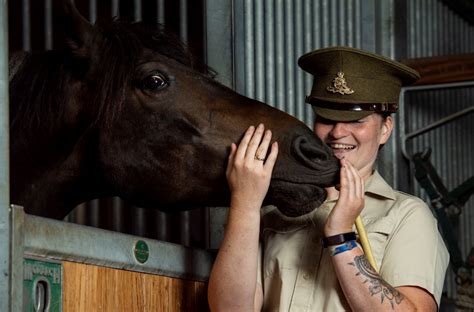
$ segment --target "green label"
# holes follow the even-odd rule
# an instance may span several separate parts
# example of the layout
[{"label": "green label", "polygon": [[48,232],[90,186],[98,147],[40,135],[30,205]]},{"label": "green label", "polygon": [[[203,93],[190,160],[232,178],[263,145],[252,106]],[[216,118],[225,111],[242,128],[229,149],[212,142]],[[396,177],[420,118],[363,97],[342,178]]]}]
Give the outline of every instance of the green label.
[{"label": "green label", "polygon": [[148,260],[149,254],[149,250],[148,246],[145,241],[140,240],[135,243],[134,252],[135,259],[140,263],[142,264],[146,262]]},{"label": "green label", "polygon": [[62,265],[58,263],[54,263],[31,259],[24,259],[23,276],[23,281],[24,311],[41,311],[60,312],[62,309]]}]

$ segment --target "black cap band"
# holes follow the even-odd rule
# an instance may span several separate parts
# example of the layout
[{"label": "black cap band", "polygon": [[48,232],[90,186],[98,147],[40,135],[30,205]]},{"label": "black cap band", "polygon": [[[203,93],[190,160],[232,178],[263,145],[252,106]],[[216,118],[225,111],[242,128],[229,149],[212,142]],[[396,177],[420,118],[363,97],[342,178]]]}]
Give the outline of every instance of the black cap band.
[{"label": "black cap band", "polygon": [[331,102],[323,101],[307,96],[306,99],[306,103],[319,107],[335,110],[348,111],[367,111],[380,112],[378,113],[384,112],[388,112],[392,113],[397,111],[398,107],[398,103],[356,103],[358,104],[350,103],[343,103],[339,102],[335,103]]}]

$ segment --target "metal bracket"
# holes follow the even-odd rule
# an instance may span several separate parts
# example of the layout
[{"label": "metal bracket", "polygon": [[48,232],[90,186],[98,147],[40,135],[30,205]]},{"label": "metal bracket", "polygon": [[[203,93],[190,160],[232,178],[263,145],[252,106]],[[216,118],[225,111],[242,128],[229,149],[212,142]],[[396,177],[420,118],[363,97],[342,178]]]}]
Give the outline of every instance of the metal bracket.
[{"label": "metal bracket", "polygon": [[405,116],[405,96],[406,92],[415,91],[435,90],[453,88],[470,87],[474,87],[474,81],[470,81],[466,82],[462,82],[439,84],[434,85],[414,86],[402,88],[399,100],[399,109],[401,118],[400,119],[400,135],[402,143],[401,146],[402,154],[406,159],[411,160],[411,154],[407,150],[407,142],[412,139],[422,134],[434,129],[468,114],[474,112],[474,105],[440,119],[424,127],[409,133],[405,133],[405,122],[403,116]]}]

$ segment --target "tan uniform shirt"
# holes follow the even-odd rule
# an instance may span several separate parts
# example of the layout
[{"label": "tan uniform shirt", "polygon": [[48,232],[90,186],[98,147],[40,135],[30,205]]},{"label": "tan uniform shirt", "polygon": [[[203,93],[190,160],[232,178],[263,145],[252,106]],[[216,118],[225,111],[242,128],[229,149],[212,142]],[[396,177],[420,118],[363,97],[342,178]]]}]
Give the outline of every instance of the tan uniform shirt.
[{"label": "tan uniform shirt", "polygon": [[[327,250],[323,248],[320,242],[325,221],[336,201],[327,201],[312,213],[296,219],[285,218],[275,207],[270,206],[263,209],[260,254],[258,282],[262,285],[264,293],[264,311],[346,311],[350,309],[339,284]],[[417,286],[423,288],[432,294],[439,306],[449,255],[437,227],[437,222],[427,205],[419,198],[393,190],[376,171],[365,183],[366,195],[364,208],[361,214],[381,277],[392,286]]]}]

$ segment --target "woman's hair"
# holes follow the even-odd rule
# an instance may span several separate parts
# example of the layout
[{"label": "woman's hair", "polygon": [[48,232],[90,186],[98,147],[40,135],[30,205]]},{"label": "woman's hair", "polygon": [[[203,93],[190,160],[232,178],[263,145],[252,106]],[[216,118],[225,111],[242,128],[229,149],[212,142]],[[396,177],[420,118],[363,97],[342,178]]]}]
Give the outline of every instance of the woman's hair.
[{"label": "woman's hair", "polygon": [[392,112],[381,112],[383,113],[379,113],[383,118],[384,120],[388,118],[387,117],[391,116],[392,114]]},{"label": "woman's hair", "polygon": [[[382,112],[377,114],[380,114],[382,117],[384,123],[388,117],[392,115],[392,113],[390,112]],[[378,151],[379,151],[383,148],[385,144],[381,144],[379,147]]]}]

